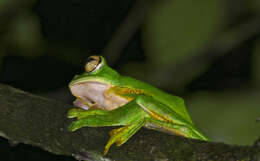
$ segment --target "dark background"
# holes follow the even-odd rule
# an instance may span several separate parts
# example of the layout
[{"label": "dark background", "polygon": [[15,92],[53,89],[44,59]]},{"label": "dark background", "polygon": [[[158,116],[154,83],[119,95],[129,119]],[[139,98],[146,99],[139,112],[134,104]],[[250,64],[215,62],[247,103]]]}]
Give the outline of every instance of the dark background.
[{"label": "dark background", "polygon": [[[260,117],[260,33],[260,1],[254,0],[196,0],[135,0],[114,0],[110,1],[104,0],[26,0],[22,1],[16,0],[1,0],[0,5],[0,82],[10,85],[35,94],[69,103],[74,99],[69,92],[67,86],[74,75],[83,72],[84,62],[88,56],[97,54],[104,55],[110,65],[122,74],[131,76],[149,83],[175,95],[182,96],[186,101],[187,108],[196,125],[203,133],[214,141],[224,142],[229,144],[250,145],[260,136],[260,122],[255,121]],[[72,160],[72,158],[52,155],[37,148],[21,144],[15,146],[4,139],[0,139],[0,153],[3,160],[11,161],[23,158],[27,160]]]}]

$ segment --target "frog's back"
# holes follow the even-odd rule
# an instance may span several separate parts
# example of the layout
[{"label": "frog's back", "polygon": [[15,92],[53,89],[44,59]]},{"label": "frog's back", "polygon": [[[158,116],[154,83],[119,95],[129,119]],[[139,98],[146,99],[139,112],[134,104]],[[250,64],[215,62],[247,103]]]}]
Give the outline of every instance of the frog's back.
[{"label": "frog's back", "polygon": [[160,102],[174,110],[176,112],[184,118],[191,123],[192,123],[192,121],[186,109],[184,101],[181,97],[175,96],[165,92],[149,84],[135,79],[130,77],[122,76],[121,86],[129,88],[134,90],[135,91],[140,91],[140,93],[141,93],[152,96],[154,99]]}]

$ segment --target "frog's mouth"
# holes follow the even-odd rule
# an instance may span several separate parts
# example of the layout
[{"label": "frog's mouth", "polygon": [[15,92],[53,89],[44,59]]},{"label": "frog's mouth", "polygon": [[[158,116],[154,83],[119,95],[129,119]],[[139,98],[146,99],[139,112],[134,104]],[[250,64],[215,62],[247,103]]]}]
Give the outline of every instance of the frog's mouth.
[{"label": "frog's mouth", "polygon": [[87,110],[90,108],[94,107],[96,108],[100,108],[104,109],[105,107],[106,98],[104,97],[104,93],[109,89],[109,85],[103,83],[90,81],[92,82],[87,82],[77,83],[73,85],[70,86],[70,90],[73,95],[77,98],[73,103],[75,106],[80,107]]}]

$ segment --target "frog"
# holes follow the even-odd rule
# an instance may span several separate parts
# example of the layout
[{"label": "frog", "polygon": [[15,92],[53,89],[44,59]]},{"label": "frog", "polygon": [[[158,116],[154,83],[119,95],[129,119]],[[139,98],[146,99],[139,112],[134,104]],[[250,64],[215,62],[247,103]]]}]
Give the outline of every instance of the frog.
[{"label": "frog", "polygon": [[128,76],[124,76],[120,74],[115,70],[108,66],[104,57],[99,55],[88,56],[85,66],[85,71],[79,75],[75,75],[71,82],[69,84],[69,90],[76,99],[73,103],[76,107],[69,110],[67,114],[67,118],[74,118],[75,120],[68,126],[68,130],[72,132],[84,127],[102,127],[109,126],[118,127],[109,132],[110,137],[104,149],[104,155],[106,155],[113,144],[120,146],[128,140],[142,127],[181,136],[183,137],[207,141],[208,140],[195,126],[186,108],[184,101],[181,97],[173,95],[142,81],[133,78]]}]

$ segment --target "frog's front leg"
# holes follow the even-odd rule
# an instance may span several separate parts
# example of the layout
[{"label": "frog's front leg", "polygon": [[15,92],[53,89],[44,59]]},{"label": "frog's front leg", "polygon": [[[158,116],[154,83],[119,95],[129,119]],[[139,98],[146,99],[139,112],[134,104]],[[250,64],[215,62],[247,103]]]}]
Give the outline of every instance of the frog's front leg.
[{"label": "frog's front leg", "polygon": [[138,120],[143,119],[147,114],[134,100],[114,110],[109,111],[101,109],[97,109],[83,110],[79,108],[70,109],[67,115],[70,118],[77,117],[78,119],[79,120],[73,122],[69,127],[69,131],[74,131],[80,128],[87,126],[91,127],[112,126],[130,125]]},{"label": "frog's front leg", "polygon": [[69,110],[67,114],[67,117],[70,118],[74,118],[81,119],[88,116],[93,115],[104,115],[108,114],[109,111],[104,110],[100,109],[93,109],[87,110],[80,108],[73,108]]},{"label": "frog's front leg", "polygon": [[72,122],[69,128],[70,131],[74,131],[78,129],[86,126],[90,127],[111,126],[123,126],[123,127],[116,129],[115,129],[110,132],[110,136],[111,136],[105,148],[104,154],[106,154],[108,151],[111,145],[115,143],[118,147],[124,143],[137,131],[144,125],[146,116],[148,116],[146,112],[134,101],[132,101],[121,107],[120,108],[110,111],[99,109],[84,110],[78,109],[71,109],[68,113],[68,117],[73,118],[71,117],[76,117],[79,119],[73,122]]}]

